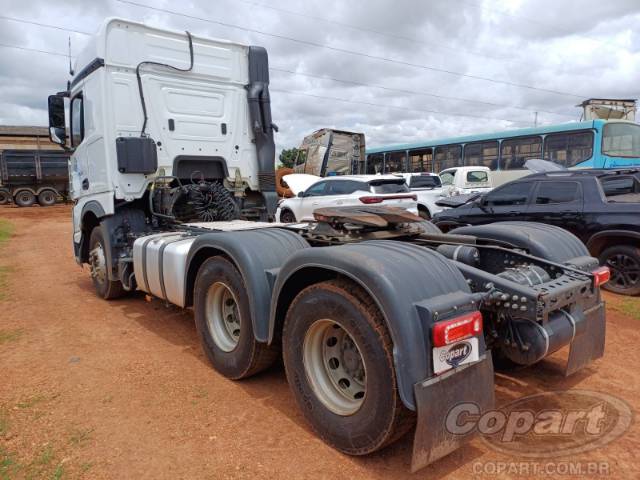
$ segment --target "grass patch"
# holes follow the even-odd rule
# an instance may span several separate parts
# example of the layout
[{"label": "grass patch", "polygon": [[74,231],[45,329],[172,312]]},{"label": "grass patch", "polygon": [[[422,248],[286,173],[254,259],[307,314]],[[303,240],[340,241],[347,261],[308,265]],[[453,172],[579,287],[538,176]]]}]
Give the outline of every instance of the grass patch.
[{"label": "grass patch", "polygon": [[[9,239],[13,232],[13,225],[9,222],[0,218],[0,247]],[[7,277],[11,270],[8,266],[0,266],[0,301],[6,297],[7,283]]]},{"label": "grass patch", "polygon": [[619,301],[614,302],[610,302],[606,305],[615,311],[631,318],[634,320],[640,321],[640,298],[629,297],[625,297]]},{"label": "grass patch", "polygon": [[21,468],[21,466],[16,460],[13,454],[4,449],[5,448],[0,447],[0,479],[4,480],[8,480],[13,479]]},{"label": "grass patch", "polygon": [[[23,333],[22,329],[8,330],[0,329],[0,345],[7,343],[11,343],[19,340]],[[0,297],[1,299],[1,294]]]},{"label": "grass patch", "polygon": [[13,225],[9,222],[7,220],[1,219],[0,220],[0,245],[8,240],[13,232]]}]

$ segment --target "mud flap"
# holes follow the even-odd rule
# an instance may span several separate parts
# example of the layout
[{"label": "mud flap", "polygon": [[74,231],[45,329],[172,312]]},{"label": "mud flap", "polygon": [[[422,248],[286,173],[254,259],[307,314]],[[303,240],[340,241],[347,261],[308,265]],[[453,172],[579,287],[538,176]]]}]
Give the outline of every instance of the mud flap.
[{"label": "mud flap", "polygon": [[582,368],[594,360],[603,356],[605,344],[605,304],[602,302],[584,313],[585,318],[576,334],[571,344],[570,351],[565,372],[565,376],[569,376]]},{"label": "mud flap", "polygon": [[473,438],[476,428],[466,434],[456,434],[450,432],[446,425],[447,417],[452,408],[461,403],[474,403],[483,412],[494,407],[494,374],[491,354],[488,350],[484,357],[476,363],[449,371],[439,376],[414,385],[417,414],[417,425],[414,439],[412,463],[412,473],[445,456]]}]

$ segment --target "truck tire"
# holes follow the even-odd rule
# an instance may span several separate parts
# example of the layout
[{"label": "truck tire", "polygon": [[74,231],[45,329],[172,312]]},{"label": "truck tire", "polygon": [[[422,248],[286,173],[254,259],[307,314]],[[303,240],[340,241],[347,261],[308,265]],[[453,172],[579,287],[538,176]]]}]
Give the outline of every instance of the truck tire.
[{"label": "truck tire", "polygon": [[415,414],[404,406],[399,396],[393,359],[393,344],[382,315],[370,297],[358,286],[343,280],[330,280],[307,287],[296,296],[287,311],[283,331],[283,356],[287,379],[298,405],[316,433],[327,443],[342,452],[352,455],[364,455],[380,449],[398,439],[415,425]]},{"label": "truck tire", "polygon": [[124,295],[125,291],[120,281],[113,281],[108,278],[105,245],[103,234],[101,226],[97,226],[91,232],[89,250],[89,260],[92,282],[98,296],[106,300],[118,298]]},{"label": "truck tire", "polygon": [[14,203],[21,207],[28,207],[34,205],[36,200],[36,196],[29,190],[21,190],[16,192],[14,196]]},{"label": "truck tire", "polygon": [[47,189],[41,191],[38,195],[38,203],[43,207],[52,206],[56,204],[57,198],[57,193],[53,190]]},{"label": "truck tire", "polygon": [[4,189],[0,189],[0,205],[5,205],[10,203],[12,198],[10,193],[8,190]]},{"label": "truck tire", "polygon": [[621,244],[613,246],[606,249],[600,254],[599,259],[600,264],[610,267],[611,272],[611,277],[610,281],[603,285],[603,288],[615,293],[625,295],[640,295],[640,250],[637,246]]},{"label": "truck tire", "polygon": [[296,223],[297,221],[295,215],[291,210],[287,209],[286,209],[281,212],[280,217],[280,222],[285,223]]},{"label": "truck tire", "polygon": [[230,261],[222,257],[213,257],[206,260],[199,269],[194,288],[194,305],[196,326],[204,351],[215,370],[227,377],[236,380],[251,376],[269,367],[277,358],[279,350],[276,346],[258,342],[254,334],[248,296],[242,276]]}]

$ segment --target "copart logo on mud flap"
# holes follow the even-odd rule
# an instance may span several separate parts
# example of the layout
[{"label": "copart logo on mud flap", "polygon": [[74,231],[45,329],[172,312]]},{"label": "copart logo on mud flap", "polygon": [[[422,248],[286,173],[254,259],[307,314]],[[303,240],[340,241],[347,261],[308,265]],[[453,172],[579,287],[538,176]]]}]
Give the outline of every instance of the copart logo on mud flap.
[{"label": "copart logo on mud flap", "polygon": [[530,458],[553,457],[571,455],[602,447],[623,435],[631,425],[633,413],[626,401],[605,393],[582,390],[570,390],[568,391],[548,392],[527,396],[514,401],[498,409],[481,412],[477,404],[470,402],[457,404],[449,412],[446,419],[446,429],[454,435],[464,435],[477,431],[487,445],[500,452]]},{"label": "copart logo on mud flap", "polygon": [[455,367],[465,360],[468,357],[472,350],[472,346],[467,342],[461,342],[452,346],[452,347],[445,351],[440,352],[440,360],[454,367]]}]

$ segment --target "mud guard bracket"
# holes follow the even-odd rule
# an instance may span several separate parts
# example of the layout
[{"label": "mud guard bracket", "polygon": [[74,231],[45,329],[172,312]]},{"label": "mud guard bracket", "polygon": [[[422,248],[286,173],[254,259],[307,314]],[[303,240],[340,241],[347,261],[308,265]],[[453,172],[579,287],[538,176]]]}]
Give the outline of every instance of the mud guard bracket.
[{"label": "mud guard bracket", "polygon": [[475,428],[467,434],[462,435],[449,432],[446,425],[447,417],[452,408],[461,403],[473,403],[479,407],[481,413],[493,408],[495,403],[494,390],[494,373],[491,352],[487,351],[481,360],[468,366],[463,366],[452,370],[432,379],[415,384],[414,389],[418,418],[414,440],[411,471],[414,472],[449,454],[471,439],[475,434]]},{"label": "mud guard bracket", "polygon": [[594,360],[602,357],[604,353],[606,324],[605,319],[605,303],[602,302],[583,313],[585,317],[584,326],[576,335],[571,344],[570,351],[565,372],[565,376],[569,376],[582,368]]}]

